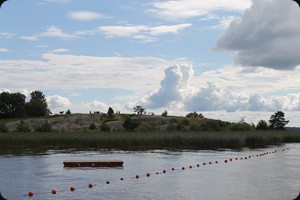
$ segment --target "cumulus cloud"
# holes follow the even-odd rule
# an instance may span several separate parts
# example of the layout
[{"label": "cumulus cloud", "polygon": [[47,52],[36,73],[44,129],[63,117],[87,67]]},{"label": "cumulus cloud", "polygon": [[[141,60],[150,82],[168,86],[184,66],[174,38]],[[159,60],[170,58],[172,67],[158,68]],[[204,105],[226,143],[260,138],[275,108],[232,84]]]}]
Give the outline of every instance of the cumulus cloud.
[{"label": "cumulus cloud", "polygon": [[191,65],[181,64],[183,65],[174,65],[169,67],[164,70],[165,75],[164,79],[160,82],[160,86],[159,90],[154,92],[145,98],[140,101],[139,103],[153,109],[158,108],[164,107],[168,107],[173,104],[183,101],[184,96],[184,92],[182,90],[186,89],[189,85],[190,78],[193,73],[193,69],[192,69]]},{"label": "cumulus cloud", "polygon": [[268,99],[257,93],[249,94],[235,91],[225,87],[220,87],[217,83],[207,82],[206,85],[196,86],[190,84],[194,76],[192,68],[190,65],[180,64],[182,65],[174,65],[165,69],[165,76],[161,82],[158,90],[134,102],[129,102],[128,107],[135,105],[142,105],[147,109],[174,108],[186,111],[199,111],[203,112],[210,111],[224,111],[228,112],[247,111],[267,111],[271,112],[275,110],[296,111],[300,111],[300,94],[290,94],[286,96],[273,96],[268,98]]},{"label": "cumulus cloud", "polygon": [[154,14],[154,15],[166,20],[176,21],[194,17],[199,16],[207,15],[215,11],[219,10],[242,11],[247,8],[249,8],[251,4],[251,0],[200,0],[202,1],[196,0],[169,0],[165,1],[158,1],[151,4],[152,8],[147,11]]},{"label": "cumulus cloud", "polygon": [[84,21],[89,21],[102,18],[104,17],[104,15],[100,13],[88,11],[71,11],[73,12],[69,12],[68,15],[71,18],[75,20]]},{"label": "cumulus cloud", "polygon": [[96,111],[104,111],[108,110],[109,106],[105,103],[101,101],[97,100],[92,100],[94,101],[84,104],[85,107],[89,107],[91,110]]},{"label": "cumulus cloud", "polygon": [[53,95],[55,96],[47,96],[46,98],[48,105],[51,111],[51,109],[63,108],[67,107],[71,105],[71,103],[69,99],[58,95]]},{"label": "cumulus cloud", "polygon": [[251,8],[245,11],[244,14],[240,20],[234,20],[223,35],[218,40],[216,47],[216,49],[236,51],[234,62],[239,65],[255,67],[263,67],[284,70],[291,70],[300,64],[300,58],[298,54],[300,51],[300,14],[298,5],[295,2],[287,0],[253,0],[253,4]]}]

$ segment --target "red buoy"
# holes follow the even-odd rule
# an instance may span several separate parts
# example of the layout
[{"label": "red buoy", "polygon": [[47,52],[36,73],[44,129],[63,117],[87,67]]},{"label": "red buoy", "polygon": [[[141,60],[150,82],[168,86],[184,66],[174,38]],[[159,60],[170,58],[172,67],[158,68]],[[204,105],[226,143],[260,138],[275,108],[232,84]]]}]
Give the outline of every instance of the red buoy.
[{"label": "red buoy", "polygon": [[122,181],[125,179],[122,177],[119,179]]},{"label": "red buoy", "polygon": [[88,187],[91,188],[93,187],[93,184],[91,183],[89,183]]},{"label": "red buoy", "polygon": [[176,170],[174,169],[176,168],[172,168],[172,171]]},{"label": "red buoy", "polygon": [[110,184],[110,181],[106,181],[106,184]]},{"label": "red buoy", "polygon": [[191,164],[189,167],[191,170],[193,168]]},{"label": "red buoy", "polygon": [[135,178],[138,179],[139,179],[139,175],[136,175]]},{"label": "red buoy", "polygon": [[31,191],[29,191],[28,194],[29,197],[32,197],[34,193]]},{"label": "red buoy", "polygon": [[57,193],[56,189],[52,189],[52,194],[56,194]]},{"label": "red buoy", "polygon": [[218,161],[215,161],[216,164],[218,164]]},{"label": "red buoy", "polygon": [[71,186],[70,189],[70,191],[73,191],[71,192],[75,191],[75,187],[73,186]]},{"label": "red buoy", "polygon": [[147,173],[146,176],[149,177],[150,177],[150,173]]},{"label": "red buoy", "polygon": [[163,170],[163,173],[166,173],[166,170]]},{"label": "red buoy", "polygon": [[197,164],[197,167],[200,167],[200,164]]},{"label": "red buoy", "polygon": [[223,162],[227,163],[229,161],[226,160]]},{"label": "red buoy", "polygon": [[185,170],[185,167],[182,167],[182,170]]}]

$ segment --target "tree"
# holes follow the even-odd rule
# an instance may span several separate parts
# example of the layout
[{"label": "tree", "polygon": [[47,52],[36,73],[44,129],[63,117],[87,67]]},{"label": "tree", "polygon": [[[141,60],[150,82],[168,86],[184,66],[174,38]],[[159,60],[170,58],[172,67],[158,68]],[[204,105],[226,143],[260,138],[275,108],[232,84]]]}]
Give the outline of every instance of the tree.
[{"label": "tree", "polygon": [[40,91],[36,90],[37,91],[33,91],[30,95],[31,95],[31,99],[30,101],[26,103],[25,107],[26,113],[28,116],[33,117],[45,116],[52,112],[48,109],[48,105],[44,94]]},{"label": "tree", "polygon": [[72,112],[68,109],[65,114],[68,115],[72,114],[70,113]]},{"label": "tree", "polygon": [[168,115],[168,113],[166,109],[162,114],[163,117],[167,117]]},{"label": "tree", "polygon": [[138,116],[141,116],[145,111],[145,109],[144,108],[140,106],[136,106],[135,108],[134,106],[134,112],[137,113]]},{"label": "tree", "polygon": [[21,117],[25,115],[25,102],[26,96],[20,93],[15,93],[3,92],[1,93],[0,94],[0,117],[3,118],[12,118]]},{"label": "tree", "polygon": [[265,120],[261,120],[257,123],[256,128],[258,130],[268,130],[269,126],[268,128],[268,124]]},{"label": "tree", "polygon": [[272,115],[271,116],[269,121],[269,125],[270,129],[279,130],[285,130],[284,126],[290,122],[286,120],[285,121],[285,116],[284,112],[280,111],[278,111]]},{"label": "tree", "polygon": [[109,117],[113,117],[114,113],[114,111],[110,106],[107,113],[109,116]]},{"label": "tree", "polygon": [[203,114],[201,113],[198,114],[197,112],[191,112],[187,114],[186,117],[195,118],[199,117],[200,118],[204,118]]}]

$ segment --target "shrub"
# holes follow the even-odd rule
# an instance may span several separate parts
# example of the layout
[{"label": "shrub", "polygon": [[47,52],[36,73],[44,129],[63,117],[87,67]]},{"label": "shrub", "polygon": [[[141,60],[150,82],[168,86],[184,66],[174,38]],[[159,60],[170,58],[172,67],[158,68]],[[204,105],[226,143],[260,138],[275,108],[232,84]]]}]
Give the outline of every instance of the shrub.
[{"label": "shrub", "polygon": [[256,129],[259,130],[268,130],[269,129],[268,124],[265,120],[260,120],[256,126]]},{"label": "shrub", "polygon": [[4,133],[8,132],[8,130],[4,121],[0,121],[0,132]]},{"label": "shrub", "polygon": [[167,117],[168,115],[168,114],[167,110],[163,112],[162,115],[163,117]]},{"label": "shrub", "polygon": [[35,129],[36,132],[51,132],[52,131],[52,127],[51,124],[49,124],[47,120],[42,125],[36,128]]},{"label": "shrub", "polygon": [[229,130],[234,131],[249,131],[251,129],[251,125],[245,122],[241,121],[242,122],[232,123],[229,125]]},{"label": "shrub", "polygon": [[123,128],[124,127],[126,131],[132,131],[138,127],[139,126],[139,122],[136,120],[134,120],[129,117],[127,117],[124,122],[123,124]]},{"label": "shrub", "polygon": [[110,131],[110,127],[105,123],[102,123],[100,127],[100,130],[105,132],[109,132]]},{"label": "shrub", "polygon": [[22,120],[21,120],[18,125],[17,127],[17,131],[20,132],[30,132],[31,130],[29,127],[28,123],[27,123]]},{"label": "shrub", "polygon": [[95,130],[96,128],[96,127],[95,123],[91,123],[89,127],[89,130]]}]

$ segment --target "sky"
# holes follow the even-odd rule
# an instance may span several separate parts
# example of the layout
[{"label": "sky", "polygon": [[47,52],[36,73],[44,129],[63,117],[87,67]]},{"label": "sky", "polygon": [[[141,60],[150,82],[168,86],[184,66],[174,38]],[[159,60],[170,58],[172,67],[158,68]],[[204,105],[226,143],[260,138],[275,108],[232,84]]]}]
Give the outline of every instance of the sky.
[{"label": "sky", "polygon": [[53,114],[70,109],[71,113],[107,112],[109,107],[122,113],[133,113],[133,108],[138,105],[144,107],[148,113],[160,115],[166,110],[168,114],[184,116],[190,112],[202,113],[205,117],[236,122],[242,120],[255,124],[262,119],[267,121],[276,111],[283,111],[290,122],[288,126],[300,126],[300,7],[292,0],[112,0],[9,0],[0,7],[0,91],[21,92],[29,98],[32,91],[39,90],[45,94],[49,107]]}]

